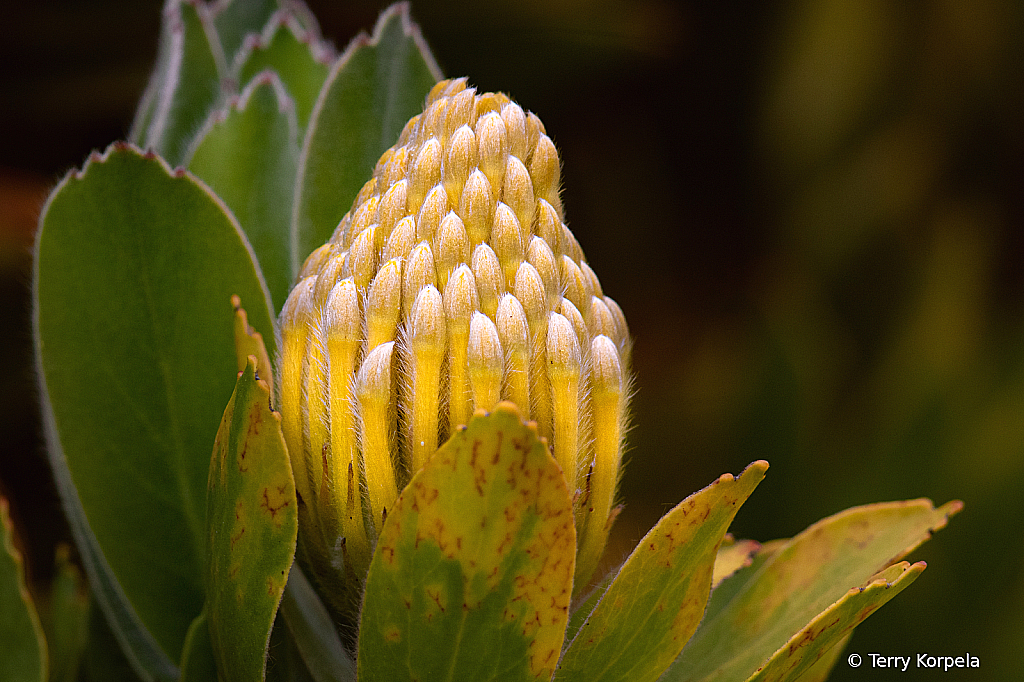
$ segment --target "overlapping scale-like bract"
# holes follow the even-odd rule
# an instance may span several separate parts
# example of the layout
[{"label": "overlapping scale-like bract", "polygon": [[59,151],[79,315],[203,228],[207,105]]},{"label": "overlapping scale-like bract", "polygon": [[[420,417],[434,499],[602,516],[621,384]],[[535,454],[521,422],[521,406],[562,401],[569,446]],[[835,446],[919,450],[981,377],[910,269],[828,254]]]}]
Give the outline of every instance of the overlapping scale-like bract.
[{"label": "overlapping scale-like bract", "polygon": [[343,561],[356,576],[365,571],[374,539],[402,484],[476,410],[491,410],[499,400],[513,401],[545,437],[575,496],[578,539],[577,580],[587,580],[597,564],[613,517],[628,393],[629,335],[620,307],[606,295],[565,222],[559,194],[559,156],[539,119],[501,94],[479,94],[460,79],[439,82],[429,94],[424,112],[409,121],[395,146],[386,151],[328,243],[310,254],[281,315],[282,344],[281,401],[284,430],[304,508],[305,548],[312,561],[341,568]]}]

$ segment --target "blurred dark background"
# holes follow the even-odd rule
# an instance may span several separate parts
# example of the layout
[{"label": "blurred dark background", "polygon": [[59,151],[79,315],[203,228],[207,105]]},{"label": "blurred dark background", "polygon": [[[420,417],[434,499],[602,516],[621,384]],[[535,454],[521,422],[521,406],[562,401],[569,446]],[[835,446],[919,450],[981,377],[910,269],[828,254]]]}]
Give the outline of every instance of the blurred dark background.
[{"label": "blurred dark background", "polygon": [[[413,12],[446,75],[467,75],[480,90],[503,90],[541,117],[563,156],[563,195],[569,222],[605,288],[624,308],[636,340],[634,417],[622,497],[627,502],[610,556],[619,560],[666,509],[726,471],[737,473],[752,459],[768,458],[773,468],[736,520],[734,534],[763,540],[793,535],[823,516],[863,503],[918,497],[965,500],[965,511],[913,556],[930,564],[916,584],[858,629],[847,650],[891,654],[976,655],[982,668],[949,675],[974,680],[1021,680],[1024,631],[1024,137],[1024,6],[1017,0],[791,0],[764,2],[577,0],[480,0],[472,2],[413,2]],[[93,150],[125,136],[156,53],[160,0],[7,3],[0,27],[0,452],[0,482],[26,539],[32,576],[45,582],[56,542],[67,538],[41,449],[31,358],[29,294],[32,232],[49,187]],[[325,35],[341,48],[359,29],[370,29],[384,2],[310,2]],[[840,662],[832,680],[855,680],[872,673]],[[931,679],[937,673],[912,669],[900,679]]]}]

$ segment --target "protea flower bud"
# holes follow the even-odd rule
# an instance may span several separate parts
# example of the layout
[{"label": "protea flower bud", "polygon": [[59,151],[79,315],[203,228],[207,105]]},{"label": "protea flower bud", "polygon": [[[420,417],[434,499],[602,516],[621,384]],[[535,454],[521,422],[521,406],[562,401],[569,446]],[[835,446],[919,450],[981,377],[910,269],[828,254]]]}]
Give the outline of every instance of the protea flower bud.
[{"label": "protea flower bud", "polygon": [[596,567],[611,524],[627,409],[630,340],[622,311],[604,292],[565,221],[559,195],[559,157],[540,120],[501,94],[478,94],[461,79],[437,83],[428,97],[424,112],[409,121],[395,146],[385,152],[328,243],[311,253],[281,314],[282,343],[281,402],[284,430],[301,499],[304,549],[311,563],[346,567],[358,577],[366,570],[373,542],[400,489],[431,453],[477,410],[491,410],[499,400],[513,401],[546,439],[575,497],[578,539],[577,581],[587,580]]}]

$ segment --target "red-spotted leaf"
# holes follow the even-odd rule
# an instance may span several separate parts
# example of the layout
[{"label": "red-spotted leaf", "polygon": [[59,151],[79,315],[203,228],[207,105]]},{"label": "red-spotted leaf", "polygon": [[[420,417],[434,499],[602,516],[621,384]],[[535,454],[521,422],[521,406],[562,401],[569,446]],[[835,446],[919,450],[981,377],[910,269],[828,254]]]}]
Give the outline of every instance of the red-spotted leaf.
[{"label": "red-spotted leaf", "polygon": [[636,548],[565,652],[555,679],[564,682],[654,681],[672,662],[701,621],[709,593],[718,549],[738,509],[762,479],[768,466],[766,462],[759,461],[750,465],[738,478],[725,474],[708,487],[690,496],[662,518]]},{"label": "red-spotted leaf", "polygon": [[[863,590],[869,596],[849,600],[848,591],[868,585],[875,575],[925,541],[963,506],[955,501],[936,509],[928,499],[854,507],[818,522],[789,541],[767,543],[749,567],[724,580],[712,595],[704,622],[662,680],[666,682],[709,682],[722,679],[746,680],[797,639],[827,623],[830,639],[821,640],[835,642],[843,636],[865,617],[898,591]],[[900,586],[907,586],[924,566],[913,566],[902,576]],[[852,615],[837,604],[844,599],[861,605]],[[804,665],[807,655],[801,652],[798,658],[775,666]],[[841,621],[822,614],[840,607]],[[825,655],[827,647],[815,647],[811,658]],[[803,638],[801,648],[820,635],[815,634],[809,639]]]},{"label": "red-spotted leaf", "polygon": [[811,672],[820,661],[831,659],[834,665],[836,653],[832,649],[846,639],[855,627],[875,611],[916,580],[925,567],[923,561],[912,565],[906,562],[900,562],[889,567],[872,577],[865,586],[852,588],[838,601],[820,614],[798,632],[749,678],[749,682],[792,682],[805,679],[805,674]]},{"label": "red-spotted leaf", "polygon": [[533,427],[523,424],[514,406],[503,402],[490,414],[477,413],[468,425],[438,450],[410,482],[387,515],[369,571],[361,617],[357,669],[360,682],[419,680],[525,681],[549,679],[557,662],[565,631],[574,569],[575,535],[572,505],[562,473]]},{"label": "red-spotted leaf", "polygon": [[278,414],[270,411],[270,388],[255,376],[256,359],[251,355],[224,413],[211,458],[207,491],[207,546],[206,607],[210,637],[222,680],[243,682],[262,681],[271,630],[294,556],[298,521],[295,487]]}]

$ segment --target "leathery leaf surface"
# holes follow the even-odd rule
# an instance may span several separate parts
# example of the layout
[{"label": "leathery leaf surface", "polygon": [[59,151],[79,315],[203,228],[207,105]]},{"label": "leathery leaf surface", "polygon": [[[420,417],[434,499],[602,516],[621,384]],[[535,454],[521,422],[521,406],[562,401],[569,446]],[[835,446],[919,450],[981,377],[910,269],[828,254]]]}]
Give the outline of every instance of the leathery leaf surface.
[{"label": "leathery leaf surface", "polygon": [[263,680],[264,658],[274,620],[294,556],[298,521],[295,487],[278,414],[269,410],[270,390],[265,381],[256,378],[256,359],[251,355],[224,413],[211,457],[207,493],[207,523],[208,533],[206,586],[210,636],[221,677],[226,682]]},{"label": "leathery leaf surface", "polygon": [[232,294],[245,301],[249,323],[263,334],[273,356],[273,323],[265,288],[240,226],[207,187],[183,170],[172,171],[160,157],[119,142],[61,181],[45,207],[37,240],[34,294],[36,306],[35,333],[51,465],[97,602],[107,616],[117,640],[140,677],[173,681],[187,628],[204,607],[205,498],[211,446],[238,374],[233,339]]},{"label": "leathery leaf surface", "polygon": [[360,682],[414,680],[518,681],[550,678],[561,649],[567,620],[575,560],[575,533],[571,501],[560,469],[532,427],[523,424],[515,407],[502,402],[490,415],[480,412],[433,455],[402,492],[384,524],[369,571],[361,619],[357,669]]},{"label": "leathery leaf surface", "polygon": [[[951,502],[936,509],[928,499],[882,503],[851,508],[815,523],[789,541],[767,543],[751,564],[723,582],[712,595],[703,624],[663,678],[662,682],[692,682],[725,679],[746,680],[803,633],[812,633],[784,656],[806,657],[806,648],[812,656],[825,655],[826,647],[813,646],[813,639],[823,635],[811,627],[822,613],[833,607],[851,590],[868,585],[878,573],[928,539],[932,532],[945,526],[948,518],[962,508],[961,502]],[[827,637],[853,626],[911,582],[924,566],[920,563],[903,572],[898,587],[876,594],[877,590],[864,589],[868,597],[878,596],[880,601],[865,602],[862,608],[871,608],[858,619],[831,626]]]},{"label": "leathery leaf surface", "polygon": [[819,661],[835,663],[836,652],[834,648],[844,641],[856,626],[913,582],[925,568],[924,562],[914,563],[898,562],[872,577],[865,586],[852,588],[838,601],[820,614],[797,633],[749,678],[750,682],[792,682],[805,679]]},{"label": "leathery leaf surface", "polygon": [[764,476],[769,464],[759,460],[748,466],[738,478],[726,473],[714,483],[689,497],[664,516],[638,545],[566,651],[556,676],[558,681],[603,682],[617,680],[640,682],[656,680],[675,658],[700,623],[708,598],[718,549],[737,511]]}]

